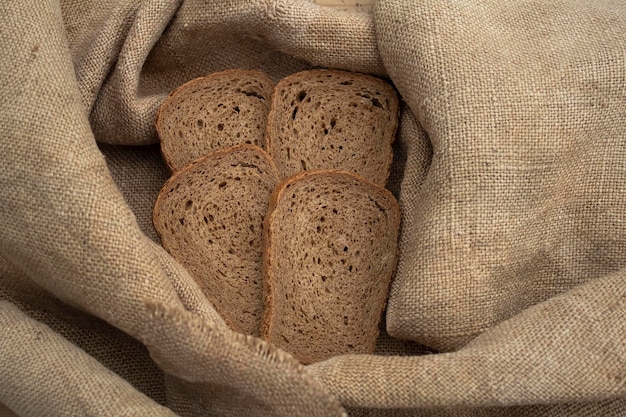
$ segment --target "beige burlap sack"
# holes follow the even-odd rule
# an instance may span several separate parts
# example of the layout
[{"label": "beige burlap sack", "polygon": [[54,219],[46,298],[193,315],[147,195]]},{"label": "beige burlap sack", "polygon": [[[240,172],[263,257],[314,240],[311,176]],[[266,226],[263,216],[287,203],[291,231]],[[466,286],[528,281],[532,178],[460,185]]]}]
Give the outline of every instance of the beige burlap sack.
[{"label": "beige burlap sack", "polygon": [[[0,123],[2,148],[0,173],[0,402],[19,416],[130,415],[239,416],[342,416],[557,416],[626,415],[626,166],[626,4],[620,1],[379,1],[372,14],[339,12],[299,0],[41,1],[29,0],[0,6]],[[194,77],[229,67],[260,68],[274,79],[311,66],[333,67],[388,76],[405,99],[390,184],[403,206],[402,253],[376,355],[344,356],[306,367],[266,343],[229,331],[183,268],[161,249],[149,219],[155,196],[168,175],[161,161],[153,125],[155,110],[172,88]]]},{"label": "beige burlap sack", "polygon": [[415,191],[423,178],[405,178],[402,194],[406,216],[414,220],[405,229],[402,260],[393,288],[388,315],[388,329],[394,336],[416,340],[442,350],[456,349],[499,322],[527,308],[585,282],[613,273],[626,266],[626,54],[626,4],[621,1],[462,1],[421,1],[401,2],[378,1],[377,28],[380,53],[392,79],[425,130],[433,146],[433,162],[420,190]]}]

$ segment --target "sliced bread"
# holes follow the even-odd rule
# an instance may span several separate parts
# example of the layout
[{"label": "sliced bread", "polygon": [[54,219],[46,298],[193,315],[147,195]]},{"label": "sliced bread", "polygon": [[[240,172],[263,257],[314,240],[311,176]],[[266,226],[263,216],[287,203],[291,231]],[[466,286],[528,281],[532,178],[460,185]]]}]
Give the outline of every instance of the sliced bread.
[{"label": "sliced bread", "polygon": [[298,173],[277,186],[270,198],[270,208],[265,220],[264,239],[265,310],[263,314],[262,337],[271,343],[291,353],[305,365],[342,354],[353,353],[373,353],[379,330],[378,326],[385,306],[391,279],[397,262],[400,210],[397,202],[389,191],[357,175],[335,170],[321,170]]},{"label": "sliced bread", "polygon": [[256,336],[260,334],[261,315],[263,307],[262,258],[262,235],[263,221],[268,208],[270,194],[279,181],[277,170],[265,151],[253,145],[238,145],[210,153],[178,171],[164,185],[157,198],[153,213],[153,222],[163,247],[185,267],[225,321],[233,330]]},{"label": "sliced bread", "polygon": [[215,73],[189,81],[172,92],[159,108],[156,120],[156,128],[161,144],[161,151],[168,168],[173,172],[211,151],[242,143],[251,144],[265,148],[264,136],[274,83],[261,71],[253,70],[234,69]]},{"label": "sliced bread", "polygon": [[392,147],[398,123],[398,95],[386,81],[368,75],[337,70],[320,70],[302,71],[283,78],[274,89],[266,134],[267,148],[283,178],[303,170],[326,169],[337,169],[356,173],[381,186],[385,185],[389,175],[393,156]]}]

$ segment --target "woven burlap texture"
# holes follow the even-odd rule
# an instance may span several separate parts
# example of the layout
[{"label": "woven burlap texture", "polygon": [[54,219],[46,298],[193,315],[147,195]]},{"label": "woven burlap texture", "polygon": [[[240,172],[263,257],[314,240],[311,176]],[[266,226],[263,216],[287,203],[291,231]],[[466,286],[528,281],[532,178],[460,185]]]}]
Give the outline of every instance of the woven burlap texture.
[{"label": "woven burlap texture", "polygon": [[[394,336],[416,340],[442,350],[456,349],[492,326],[528,307],[580,284],[626,267],[626,221],[626,173],[624,139],[626,128],[626,60],[624,56],[626,15],[623,1],[579,1],[551,2],[519,1],[513,3],[463,1],[457,2],[378,2],[378,38],[381,55],[393,81],[429,135],[433,149],[432,165],[418,194],[408,178],[404,210],[414,221],[409,227],[389,306],[388,329]],[[401,22],[412,30],[398,33],[393,22]]]},{"label": "woven burlap texture", "polygon": [[[0,121],[2,149],[0,175],[0,401],[20,416],[109,415],[249,415],[340,416],[347,410],[352,416],[626,416],[626,149],[626,5],[620,1],[378,1],[373,14],[339,12],[296,0],[215,1],[31,0],[0,6]],[[261,341],[229,331],[183,268],[162,250],[150,222],[152,203],[168,174],[160,158],[153,122],[157,107],[171,90],[191,78],[226,68],[259,68],[275,79],[314,66],[339,68],[390,77],[404,100],[389,188],[398,196],[403,212],[401,255],[376,355],[344,356],[306,367]]]}]

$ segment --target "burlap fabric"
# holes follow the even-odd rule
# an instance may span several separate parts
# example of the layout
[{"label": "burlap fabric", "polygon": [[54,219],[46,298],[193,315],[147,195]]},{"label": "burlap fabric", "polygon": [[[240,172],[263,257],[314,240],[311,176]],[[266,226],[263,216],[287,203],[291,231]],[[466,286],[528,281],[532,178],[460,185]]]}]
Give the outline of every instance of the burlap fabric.
[{"label": "burlap fabric", "polygon": [[[131,415],[304,416],[615,416],[626,415],[626,31],[626,4],[621,1],[488,1],[380,0],[372,14],[337,12],[298,0],[214,1],[26,1],[0,4],[0,125],[2,149],[0,171],[0,402],[19,416]],[[170,90],[195,76],[230,67],[260,68],[274,79],[311,66],[342,68],[389,77],[405,100],[390,185],[403,208],[402,253],[376,355],[344,356],[306,367],[264,342],[229,331],[183,268],[161,249],[149,219],[153,201],[167,174],[159,155],[153,123],[156,108]]]}]

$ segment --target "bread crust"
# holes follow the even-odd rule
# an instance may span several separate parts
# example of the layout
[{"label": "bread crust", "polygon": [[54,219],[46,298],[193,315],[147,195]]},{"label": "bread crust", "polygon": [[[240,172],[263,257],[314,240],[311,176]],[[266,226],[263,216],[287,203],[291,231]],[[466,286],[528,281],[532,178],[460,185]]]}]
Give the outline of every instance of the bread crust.
[{"label": "bread crust", "polygon": [[[393,259],[389,268],[381,279],[385,282],[385,295],[388,293],[399,255],[399,250],[397,244],[401,218],[399,204],[390,191],[364,178],[359,175],[339,170],[312,170],[301,172],[281,181],[276,187],[270,196],[269,210],[264,222],[264,240],[263,263],[264,287],[264,309],[261,327],[261,337],[271,343],[276,343],[275,334],[276,319],[277,315],[276,309],[277,301],[275,297],[278,278],[275,274],[275,241],[273,236],[277,213],[277,208],[290,185],[295,184],[308,178],[330,175],[346,178],[351,178],[383,195],[392,204],[387,208],[393,213],[390,217],[392,223],[387,226],[394,231],[392,241],[393,246],[391,255]],[[368,342],[368,346],[359,353],[373,353],[378,335],[378,323],[383,313],[387,301],[385,297],[376,307],[374,314],[377,318],[373,330],[373,337]],[[311,354],[301,351],[290,351],[302,364],[309,364],[324,359],[315,354]],[[278,345],[289,352],[289,346]]]},{"label": "bread crust", "polygon": [[[161,146],[161,156],[171,174],[186,164],[179,164],[176,159],[180,159],[177,154],[181,152],[180,147],[174,147],[170,150],[170,143],[174,140],[166,129],[172,124],[167,122],[167,116],[174,111],[173,107],[179,104],[182,95],[186,94],[191,90],[197,87],[208,86],[218,83],[236,79],[240,79],[255,80],[266,86],[264,90],[264,99],[267,104],[265,112],[262,117],[265,121],[269,112],[270,102],[274,86],[274,82],[262,71],[250,69],[228,69],[192,79],[181,85],[172,91],[158,108],[154,124]],[[258,138],[261,142],[256,145],[262,148],[266,147],[264,140],[264,129],[261,129]],[[204,154],[218,149],[218,147],[213,147]],[[232,144],[221,146],[228,147],[237,143],[233,142]],[[241,139],[239,143],[244,143],[246,139]],[[203,155],[196,155],[195,159]]]},{"label": "bread crust", "polygon": [[[219,161],[223,158],[240,153],[244,155],[256,154],[266,163],[270,171],[268,175],[272,191],[278,182],[278,172],[267,152],[253,145],[241,144],[212,152],[191,162],[173,174],[164,184],[156,199],[152,215],[152,221],[163,248],[182,264],[198,283],[207,297],[213,304],[228,326],[237,331],[248,334],[260,335],[260,324],[263,302],[262,266],[259,264],[257,276],[250,276],[250,280],[245,282],[240,282],[240,286],[253,285],[248,281],[258,281],[258,291],[251,287],[241,289],[249,292],[257,292],[256,300],[248,300],[249,308],[255,310],[254,305],[258,305],[258,324],[252,328],[250,323],[238,319],[237,315],[242,313],[234,308],[230,309],[220,308],[221,305],[228,305],[228,300],[215,300],[216,295],[206,292],[206,280],[218,279],[214,276],[204,276],[193,272],[193,267],[190,268],[185,252],[186,246],[181,254],[179,241],[174,239],[171,231],[166,230],[164,225],[170,213],[165,211],[165,207],[170,207],[164,203],[170,198],[169,192],[179,184],[183,183],[190,173],[197,169],[204,169],[207,161]],[[246,267],[251,268],[252,263],[257,262],[262,263],[262,254],[259,252],[258,261],[249,258],[250,264]],[[259,241],[260,247],[259,251],[263,250],[262,234],[259,230]],[[193,196],[185,195],[184,200],[192,200]],[[251,163],[247,160],[242,160],[241,163]],[[227,296],[231,289],[224,290]],[[219,220],[217,212],[214,219]],[[231,278],[224,277],[220,279],[227,280]],[[269,190],[266,198],[269,199]],[[259,219],[259,227],[261,224],[261,219]],[[267,199],[264,204],[268,203]],[[262,214],[266,213],[265,209]]]},{"label": "bread crust", "polygon": [[[292,74],[280,80],[276,85],[273,92],[265,135],[266,147],[284,179],[296,173],[292,161],[287,168],[284,161],[290,157],[281,148],[279,137],[285,137],[296,146],[300,146],[295,138],[296,134],[280,132],[285,128],[285,116],[283,107],[285,96],[280,93],[298,83],[303,84],[302,91],[307,93],[307,88],[314,82],[313,87],[321,88],[340,87],[335,90],[333,94],[342,94],[342,101],[333,106],[341,114],[332,114],[331,110],[325,110],[329,117],[326,122],[320,121],[321,124],[330,123],[323,130],[323,134],[318,132],[318,125],[310,132],[299,132],[303,139],[308,141],[304,146],[311,148],[311,152],[297,156],[303,160],[310,158],[317,158],[324,152],[328,151],[332,161],[316,161],[313,165],[297,170],[338,169],[358,174],[381,186],[385,186],[390,173],[393,156],[392,145],[395,140],[399,117],[399,96],[391,85],[383,80],[367,74],[331,69],[313,69]],[[358,149],[364,145],[351,136],[355,126],[341,126],[342,123],[349,124],[351,120],[343,120],[349,105],[377,113],[374,119],[383,124],[380,143],[376,144],[377,151],[360,154]],[[342,85],[355,82],[381,94],[375,97],[367,92],[352,88],[352,84]],[[350,149],[325,149],[324,143],[328,141],[328,137],[340,143],[337,147],[345,146]],[[348,94],[362,95],[352,103],[346,102]],[[329,98],[323,104],[320,100],[318,107],[326,105],[333,107]],[[358,166],[355,161],[360,158],[364,166]],[[337,158],[341,152],[347,154],[342,158]],[[382,119],[385,114],[389,117],[388,122]],[[298,115],[309,114],[303,109]],[[370,171],[367,164],[374,165]],[[287,100],[294,97],[287,94]],[[363,136],[364,144],[369,144]],[[350,151],[355,155],[347,155]]]}]

